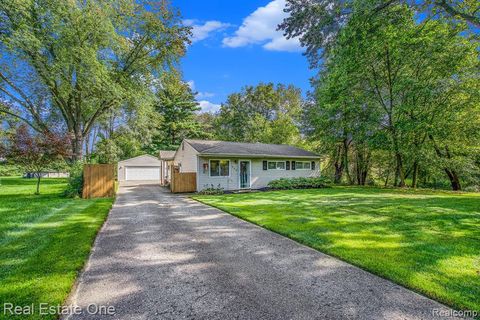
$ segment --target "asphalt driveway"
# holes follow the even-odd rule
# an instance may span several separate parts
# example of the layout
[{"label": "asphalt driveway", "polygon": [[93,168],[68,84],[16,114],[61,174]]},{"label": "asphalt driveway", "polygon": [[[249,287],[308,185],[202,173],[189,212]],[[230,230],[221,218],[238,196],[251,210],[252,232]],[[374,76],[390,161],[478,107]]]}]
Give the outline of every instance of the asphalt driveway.
[{"label": "asphalt driveway", "polygon": [[439,319],[438,314],[450,310],[438,303],[346,263],[306,247],[288,239],[183,196],[173,195],[158,186],[151,185],[121,186],[116,203],[97,239],[86,269],[80,277],[69,303],[82,308],[82,314],[69,316],[70,319],[319,319]]}]

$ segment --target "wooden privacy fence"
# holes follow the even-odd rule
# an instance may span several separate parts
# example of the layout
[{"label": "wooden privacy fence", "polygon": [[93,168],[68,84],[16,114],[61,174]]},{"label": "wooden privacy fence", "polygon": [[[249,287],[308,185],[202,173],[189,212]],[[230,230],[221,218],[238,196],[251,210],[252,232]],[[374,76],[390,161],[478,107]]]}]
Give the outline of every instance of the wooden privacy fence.
[{"label": "wooden privacy fence", "polygon": [[88,198],[113,197],[115,192],[115,166],[112,164],[85,164],[83,174],[84,179],[82,197]]},{"label": "wooden privacy fence", "polygon": [[172,166],[171,171],[171,177],[170,188],[171,192],[176,193],[196,192],[196,173],[192,172],[182,173],[179,172],[178,168]]}]

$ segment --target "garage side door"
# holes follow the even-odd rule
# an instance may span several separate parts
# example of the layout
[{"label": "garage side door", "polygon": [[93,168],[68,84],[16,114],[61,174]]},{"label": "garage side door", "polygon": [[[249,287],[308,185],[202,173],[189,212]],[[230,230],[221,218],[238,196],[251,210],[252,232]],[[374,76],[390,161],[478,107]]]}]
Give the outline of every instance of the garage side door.
[{"label": "garage side door", "polygon": [[130,181],[139,180],[155,180],[159,181],[160,179],[160,167],[135,167],[130,166],[126,167],[126,180]]}]

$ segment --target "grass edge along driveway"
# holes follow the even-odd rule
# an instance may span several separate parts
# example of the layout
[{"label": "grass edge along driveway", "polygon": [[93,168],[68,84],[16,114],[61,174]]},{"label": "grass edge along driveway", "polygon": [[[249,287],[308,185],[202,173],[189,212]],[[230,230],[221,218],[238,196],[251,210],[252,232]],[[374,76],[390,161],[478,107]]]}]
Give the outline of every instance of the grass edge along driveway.
[{"label": "grass edge along driveway", "polygon": [[480,311],[480,194],[433,191],[348,187],[336,187],[325,189],[294,190],[206,196],[192,196],[196,200],[215,207],[338,258],[458,309]]},{"label": "grass edge along driveway", "polygon": [[[0,177],[0,300],[2,304],[8,302],[20,306],[28,306],[34,303],[36,314],[18,317],[24,319],[56,319],[57,315],[41,316],[37,312],[39,303],[46,303],[50,306],[58,306],[65,302],[79,272],[85,264],[97,233],[105,220],[112,205],[114,199],[67,199],[61,195],[66,185],[66,179],[42,179],[40,195],[33,195],[35,181],[29,179]],[[1,311],[0,319],[12,319],[10,315],[6,315]]]}]

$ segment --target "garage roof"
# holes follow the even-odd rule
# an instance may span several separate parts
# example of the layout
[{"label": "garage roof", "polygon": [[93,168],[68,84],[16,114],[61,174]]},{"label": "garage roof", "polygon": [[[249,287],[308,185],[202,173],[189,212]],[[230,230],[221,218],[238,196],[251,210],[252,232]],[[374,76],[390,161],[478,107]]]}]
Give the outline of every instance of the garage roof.
[{"label": "garage roof", "polygon": [[160,166],[161,163],[159,159],[153,156],[149,155],[141,155],[136,157],[119,161],[118,165],[131,166]]}]

